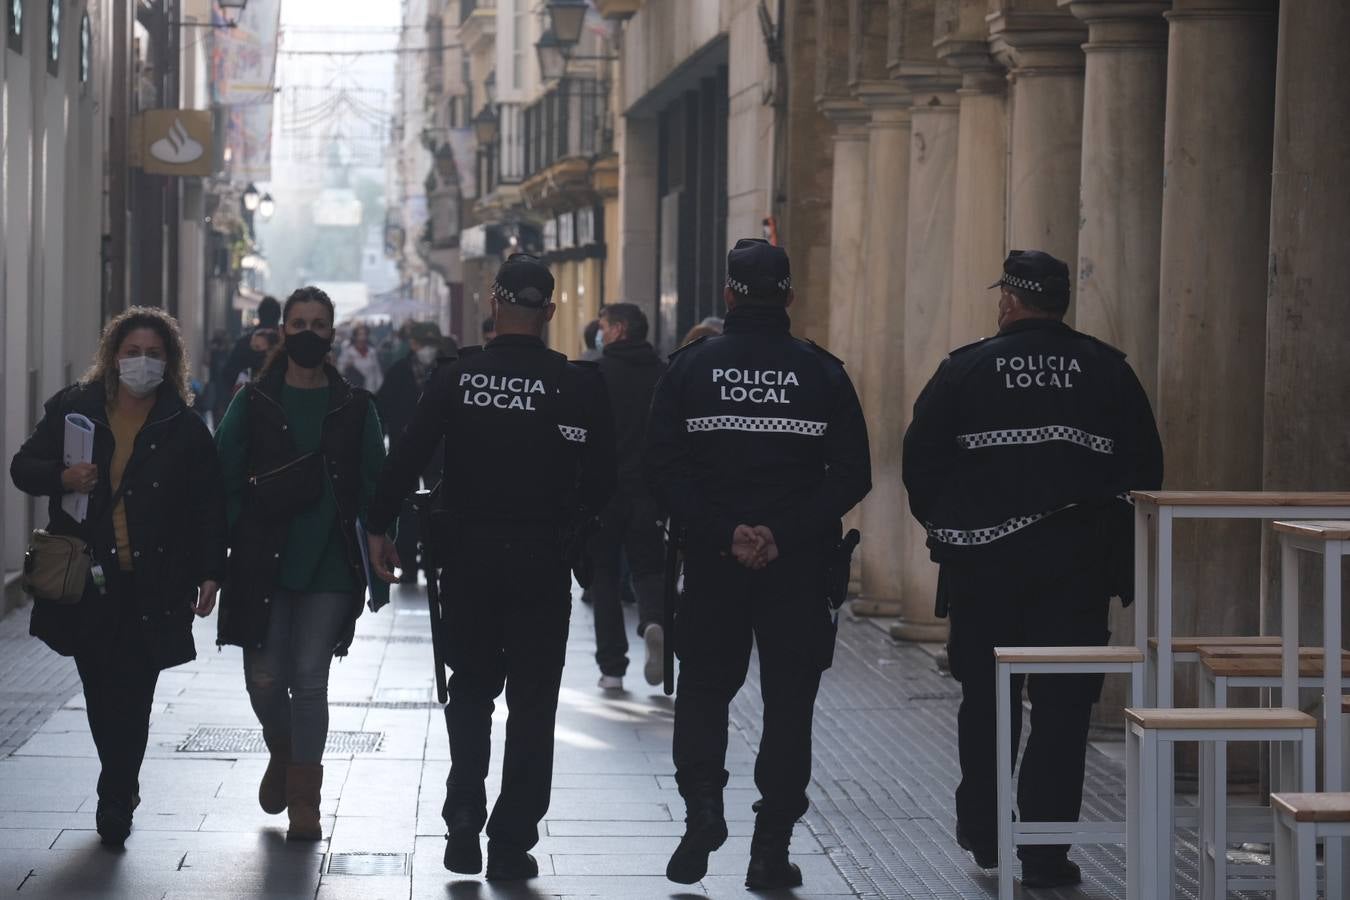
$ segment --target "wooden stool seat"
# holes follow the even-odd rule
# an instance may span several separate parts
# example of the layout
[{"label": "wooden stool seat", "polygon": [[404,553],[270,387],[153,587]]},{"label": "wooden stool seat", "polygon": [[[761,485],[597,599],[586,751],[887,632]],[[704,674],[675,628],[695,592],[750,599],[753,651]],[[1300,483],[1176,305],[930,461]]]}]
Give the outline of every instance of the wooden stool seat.
[{"label": "wooden stool seat", "polygon": [[1350,521],[1319,521],[1313,520],[1301,521],[1278,521],[1273,525],[1276,531],[1314,540],[1350,540]]},{"label": "wooden stool seat", "polygon": [[1170,729],[1175,730],[1206,729],[1210,730],[1289,729],[1315,728],[1316,721],[1311,715],[1292,709],[1228,709],[1192,708],[1148,709],[1126,708],[1124,712],[1126,720],[1147,729]]},{"label": "wooden stool seat", "polygon": [[1279,793],[1271,795],[1272,806],[1283,811],[1298,822],[1350,822],[1350,792],[1334,792],[1330,793]]},{"label": "wooden stool seat", "polygon": [[[1202,658],[1201,664],[1214,675],[1223,677],[1280,678],[1282,670],[1282,660],[1277,656],[1215,656]],[[1311,678],[1321,677],[1324,669],[1324,660],[1319,656],[1306,656],[1300,655],[1298,663],[1298,677]],[[1342,676],[1350,676],[1350,656],[1342,656]]]},{"label": "wooden stool seat", "polygon": [[[1216,645],[1201,647],[1198,652],[1201,661],[1211,658],[1236,657],[1257,658],[1272,658],[1278,660],[1282,658],[1282,649],[1277,645],[1270,647],[1264,646]],[[1326,653],[1322,647],[1307,646],[1298,648],[1299,657],[1320,658]]]},{"label": "wooden stool seat", "polygon": [[1135,646],[1060,646],[1056,647],[996,647],[994,651],[996,660],[1001,662],[1024,663],[1134,663],[1143,661],[1143,652]]},{"label": "wooden stool seat", "polygon": [[[1238,647],[1247,646],[1280,648],[1282,639],[1277,636],[1188,636],[1172,638],[1172,646],[1174,653],[1195,653],[1208,646],[1219,646]],[[1157,637],[1150,637],[1149,642],[1150,648],[1156,651],[1158,642]]]}]

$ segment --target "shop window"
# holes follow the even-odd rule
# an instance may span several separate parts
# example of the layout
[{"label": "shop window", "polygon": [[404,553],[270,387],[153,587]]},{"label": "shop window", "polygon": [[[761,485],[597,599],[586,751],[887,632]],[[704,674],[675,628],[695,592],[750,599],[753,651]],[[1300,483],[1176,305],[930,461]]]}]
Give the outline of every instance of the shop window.
[{"label": "shop window", "polygon": [[47,66],[49,74],[56,77],[59,73],[59,64],[62,47],[61,42],[62,13],[61,6],[62,0],[47,0],[48,10],[47,51]]},{"label": "shop window", "polygon": [[79,79],[81,84],[88,84],[91,75],[92,61],[92,36],[90,18],[86,12],[82,17],[80,33]]},{"label": "shop window", "polygon": [[5,0],[7,12],[7,44],[9,49],[17,53],[22,53],[24,30],[26,26],[24,0]]}]

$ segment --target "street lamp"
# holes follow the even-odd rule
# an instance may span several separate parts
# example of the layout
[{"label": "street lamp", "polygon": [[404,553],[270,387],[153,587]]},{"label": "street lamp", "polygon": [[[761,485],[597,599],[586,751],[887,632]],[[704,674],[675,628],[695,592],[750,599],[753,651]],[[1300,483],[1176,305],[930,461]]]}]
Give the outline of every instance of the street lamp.
[{"label": "street lamp", "polygon": [[490,145],[496,140],[498,133],[498,118],[493,112],[491,106],[485,105],[481,111],[473,118],[472,123],[477,141],[480,147]]},{"label": "street lamp", "polygon": [[565,54],[580,41],[583,25],[589,6],[587,0],[549,0],[546,7],[552,29]]},{"label": "street lamp", "polygon": [[442,143],[434,155],[434,164],[436,172],[442,182],[448,182],[454,177],[456,170],[453,151],[449,143]]},{"label": "street lamp", "polygon": [[565,73],[567,62],[562,43],[553,30],[549,28],[535,45],[540,69],[541,77],[544,81],[554,81],[562,78]]},{"label": "street lamp", "polygon": [[251,213],[257,211],[260,205],[261,197],[255,185],[250,183],[247,187],[242,196],[242,200],[245,210]]},{"label": "street lamp", "polygon": [[484,82],[484,89],[486,100],[489,105],[495,105],[497,101],[496,81],[495,68],[487,76]]},{"label": "street lamp", "polygon": [[275,203],[270,193],[262,194],[262,196],[258,203],[258,215],[265,221],[269,220],[275,212]]},{"label": "street lamp", "polygon": [[242,15],[247,5],[248,0],[217,0],[218,4],[222,9],[222,18],[227,11],[233,11],[235,15],[233,20],[226,18],[227,27],[235,27]]}]

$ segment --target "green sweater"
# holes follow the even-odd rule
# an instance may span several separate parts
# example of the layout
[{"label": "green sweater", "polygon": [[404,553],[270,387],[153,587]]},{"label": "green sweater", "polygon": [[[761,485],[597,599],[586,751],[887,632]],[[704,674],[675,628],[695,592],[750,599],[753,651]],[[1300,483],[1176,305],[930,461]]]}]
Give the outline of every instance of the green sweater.
[{"label": "green sweater", "polygon": [[[327,477],[320,502],[297,515],[290,523],[281,559],[280,587],[297,592],[347,592],[355,589],[340,542],[336,499]],[[247,476],[248,438],[248,391],[238,391],[215,433],[225,483],[229,524],[232,530],[241,513]],[[290,432],[300,454],[319,449],[329,400],[328,388],[303,389],[284,384],[281,398]],[[362,486],[359,515],[364,520],[385,455],[382,429],[375,405],[372,401],[366,415],[362,444]]]}]

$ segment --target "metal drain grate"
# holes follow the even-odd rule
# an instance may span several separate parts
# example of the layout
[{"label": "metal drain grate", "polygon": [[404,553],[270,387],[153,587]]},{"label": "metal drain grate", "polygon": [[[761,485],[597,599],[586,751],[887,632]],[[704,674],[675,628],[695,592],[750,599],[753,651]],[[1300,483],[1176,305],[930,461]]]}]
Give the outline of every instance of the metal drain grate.
[{"label": "metal drain grate", "polygon": [[373,853],[353,852],[351,853],[329,853],[324,870],[326,874],[356,876],[399,876],[407,874],[407,853]]},{"label": "metal drain grate", "polygon": [[330,701],[329,707],[360,708],[394,710],[438,710],[443,708],[442,704],[431,701]]},{"label": "metal drain grate", "polygon": [[432,644],[432,636],[412,635],[399,635],[357,634],[354,639],[359,640],[381,641],[385,643],[406,644]]},{"label": "metal drain grate", "polygon": [[[252,753],[268,752],[260,729],[217,727],[202,727],[193,731],[177,749],[178,752]],[[347,754],[379,751],[383,738],[383,732],[329,731],[325,748],[326,754]]]}]

